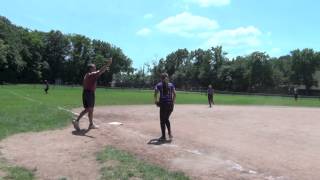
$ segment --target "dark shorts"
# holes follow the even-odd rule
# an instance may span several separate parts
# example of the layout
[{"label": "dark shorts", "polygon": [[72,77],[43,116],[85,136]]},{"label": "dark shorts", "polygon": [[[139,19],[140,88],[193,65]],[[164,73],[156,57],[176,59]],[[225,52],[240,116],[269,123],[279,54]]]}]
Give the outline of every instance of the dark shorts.
[{"label": "dark shorts", "polygon": [[174,104],[172,103],[160,103],[160,120],[161,122],[165,122],[165,121],[169,120],[169,118],[171,114],[172,113],[174,108]]},{"label": "dark shorts", "polygon": [[92,91],[85,90],[84,89],[82,98],[83,100],[83,107],[86,108],[93,108],[95,104],[95,93]]}]

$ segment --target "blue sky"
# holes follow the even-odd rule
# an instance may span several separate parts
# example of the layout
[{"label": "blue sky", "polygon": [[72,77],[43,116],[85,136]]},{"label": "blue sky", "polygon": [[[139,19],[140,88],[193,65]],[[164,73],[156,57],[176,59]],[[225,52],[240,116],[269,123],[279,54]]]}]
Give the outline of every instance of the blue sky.
[{"label": "blue sky", "polygon": [[44,31],[55,30],[60,30],[64,33],[73,33],[82,34],[92,38],[103,40],[111,43],[123,49],[124,53],[132,59],[134,67],[139,68],[145,63],[151,63],[156,60],[179,48],[185,48],[192,50],[199,48],[208,48],[218,45],[222,45],[225,51],[229,53],[228,57],[234,57],[238,55],[245,55],[257,50],[266,52],[272,56],[284,55],[297,48],[312,48],[320,51],[320,39],[318,35],[320,31],[319,14],[320,1],[308,0],[270,0],[266,1],[250,0],[112,0],[27,0],[1,0],[0,15],[5,16],[18,25],[25,27]]}]

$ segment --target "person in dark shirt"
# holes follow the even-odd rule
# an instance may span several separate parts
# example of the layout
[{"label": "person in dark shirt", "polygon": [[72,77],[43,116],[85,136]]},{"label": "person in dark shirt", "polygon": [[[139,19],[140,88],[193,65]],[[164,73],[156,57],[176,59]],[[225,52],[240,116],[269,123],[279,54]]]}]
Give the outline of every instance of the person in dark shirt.
[{"label": "person in dark shirt", "polygon": [[213,90],[211,83],[208,87],[207,93],[208,95],[208,101],[210,109],[212,106],[212,104],[214,104],[213,98],[214,92],[214,88]]},{"label": "person in dark shirt", "polygon": [[48,94],[49,86],[49,84],[47,80],[44,80],[45,86],[44,90],[46,94]]},{"label": "person in dark shirt", "polygon": [[298,99],[298,89],[296,88],[294,88],[294,98],[296,102]]},{"label": "person in dark shirt", "polygon": [[100,70],[96,70],[96,66],[93,64],[89,64],[88,67],[88,71],[85,75],[83,81],[83,90],[82,97],[84,110],[80,113],[76,120],[73,120],[72,123],[73,124],[75,129],[78,131],[80,130],[79,125],[79,120],[88,112],[89,124],[88,130],[92,129],[96,129],[99,127],[93,123],[93,113],[95,101],[95,92],[96,88],[97,80],[105,71],[109,71],[109,66],[110,66],[112,62],[112,58],[109,58],[109,59],[106,63]]},{"label": "person in dark shirt", "polygon": [[[175,88],[173,84],[169,82],[169,78],[167,73],[163,73],[162,75],[161,73],[161,82],[158,83],[155,87],[154,99],[155,103],[159,108],[160,106],[160,124],[162,136],[159,139],[159,141],[166,141],[166,135],[165,131],[167,126],[169,138],[171,139],[173,138],[171,128],[170,121],[169,119],[172,112],[173,112],[176,95]],[[158,99],[158,94],[160,94],[160,96]]]}]

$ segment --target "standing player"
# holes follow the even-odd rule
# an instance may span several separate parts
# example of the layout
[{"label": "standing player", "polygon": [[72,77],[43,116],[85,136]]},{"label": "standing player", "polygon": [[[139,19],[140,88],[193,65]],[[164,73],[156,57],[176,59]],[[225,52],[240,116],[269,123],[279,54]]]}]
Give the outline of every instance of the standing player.
[{"label": "standing player", "polygon": [[[162,75],[161,73],[161,82],[158,83],[155,88],[154,99],[156,105],[160,107],[160,124],[162,135],[159,139],[159,141],[166,141],[166,135],[165,131],[167,126],[169,138],[171,139],[173,138],[169,119],[171,114],[173,111],[176,95],[175,88],[173,84],[169,82],[169,78],[167,73],[163,73]],[[158,100],[158,97],[158,93],[160,93],[160,96]]]},{"label": "standing player", "polygon": [[207,93],[208,95],[208,101],[210,109],[212,106],[212,104],[214,104],[213,98],[214,90],[212,87],[211,83],[208,87]]},{"label": "standing player", "polygon": [[296,88],[294,88],[294,98],[296,102],[298,99],[298,89]]},{"label": "standing player", "polygon": [[93,113],[95,101],[95,96],[96,84],[97,80],[104,72],[108,70],[109,72],[109,66],[110,66],[112,62],[112,58],[109,58],[109,59],[106,64],[100,70],[96,70],[96,66],[93,64],[89,64],[88,67],[88,71],[85,75],[83,81],[83,92],[82,96],[83,102],[83,107],[85,108],[79,115],[77,119],[72,121],[74,128],[78,131],[80,130],[79,125],[79,120],[88,112],[89,124],[88,130],[92,129],[96,129],[99,127],[93,123]]},{"label": "standing player", "polygon": [[49,86],[49,84],[47,80],[45,80],[44,83],[45,83],[45,87],[44,90],[46,94],[48,94]]}]

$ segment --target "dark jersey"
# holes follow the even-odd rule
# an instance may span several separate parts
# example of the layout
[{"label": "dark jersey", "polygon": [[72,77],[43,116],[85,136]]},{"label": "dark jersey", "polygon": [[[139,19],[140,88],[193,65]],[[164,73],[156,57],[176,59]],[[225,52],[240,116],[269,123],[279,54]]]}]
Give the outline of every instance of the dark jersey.
[{"label": "dark jersey", "polygon": [[207,92],[209,96],[210,95],[213,95],[214,91],[213,88],[208,88]]},{"label": "dark jersey", "polygon": [[160,82],[155,86],[155,91],[156,91],[160,93],[160,103],[172,103],[173,101],[173,92],[175,89],[174,85],[172,83],[168,83],[168,93],[166,94],[164,94],[163,88],[163,84],[164,83]]}]

